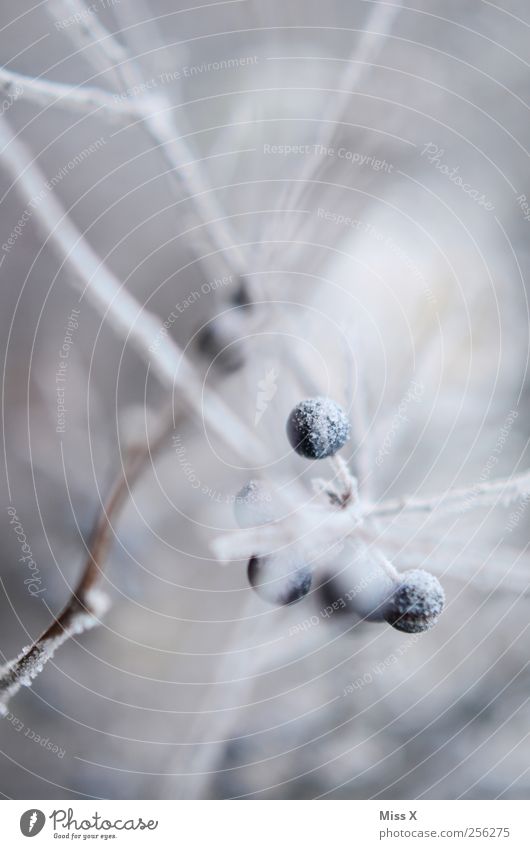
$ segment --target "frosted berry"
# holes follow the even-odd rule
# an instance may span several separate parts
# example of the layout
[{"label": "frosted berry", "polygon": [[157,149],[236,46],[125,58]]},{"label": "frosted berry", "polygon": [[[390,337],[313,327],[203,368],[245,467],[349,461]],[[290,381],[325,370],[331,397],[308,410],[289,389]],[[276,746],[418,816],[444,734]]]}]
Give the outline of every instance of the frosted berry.
[{"label": "frosted berry", "polygon": [[389,602],[385,615],[386,621],[398,630],[410,633],[418,633],[428,630],[434,626],[444,606],[445,598],[443,589],[437,578],[424,570],[412,570],[402,574],[400,582]]},{"label": "frosted berry", "polygon": [[234,512],[237,523],[241,528],[251,528],[265,524],[274,520],[275,516],[272,509],[272,495],[264,484],[259,480],[253,479],[246,483],[236,495],[234,503]]},{"label": "frosted berry", "polygon": [[343,409],[332,399],[324,397],[317,397],[301,401],[292,411],[287,422],[287,434],[291,445],[298,454],[310,459],[322,459],[333,455],[344,446],[350,437],[351,429],[348,419]]},{"label": "frosted berry", "polygon": [[263,600],[278,606],[289,605],[301,600],[310,591],[312,580],[311,570],[304,564],[299,563],[291,556],[283,554],[261,557],[252,557],[249,562],[247,571],[249,583]]}]

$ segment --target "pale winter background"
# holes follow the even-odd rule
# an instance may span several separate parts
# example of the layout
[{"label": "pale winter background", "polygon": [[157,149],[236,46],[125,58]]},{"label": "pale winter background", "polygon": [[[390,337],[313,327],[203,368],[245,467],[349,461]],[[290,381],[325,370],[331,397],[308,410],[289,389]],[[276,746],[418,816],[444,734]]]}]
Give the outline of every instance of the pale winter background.
[{"label": "pale winter background", "polygon": [[[112,603],[99,626],[64,643],[36,680],[13,696],[0,726],[2,795],[18,798],[444,798],[528,797],[528,495],[482,503],[479,487],[529,468],[528,302],[530,182],[528,165],[529,9],[524,0],[435,0],[403,6],[360,0],[237,0],[204,4],[165,0],[45,0],[39,3],[1,1],[0,242],[3,443],[0,650],[6,662],[40,634],[65,603],[83,568],[86,539],[131,440],[142,438],[159,410],[173,404],[175,422],[116,522],[103,588]],[[360,478],[363,498],[437,495],[454,486],[472,488],[463,510],[392,516],[376,525],[381,549],[401,568],[413,565],[436,571],[446,590],[447,607],[435,629],[416,638],[328,610],[316,576],[310,596],[286,610],[269,607],[248,589],[243,559],[222,565],[212,552],[212,540],[234,527],[232,497],[257,470],[273,482],[292,480],[301,515],[312,497],[311,478],[327,472],[292,454],[285,436],[285,418],[298,399],[328,393],[348,409],[355,437],[343,456]],[[166,326],[150,333],[151,356],[136,346],[134,334],[90,295],[98,283],[107,294],[116,280]],[[155,365],[174,339],[198,372],[196,384],[182,362],[174,393]],[[246,429],[241,435],[223,409],[202,417],[202,387],[216,392]]]}]

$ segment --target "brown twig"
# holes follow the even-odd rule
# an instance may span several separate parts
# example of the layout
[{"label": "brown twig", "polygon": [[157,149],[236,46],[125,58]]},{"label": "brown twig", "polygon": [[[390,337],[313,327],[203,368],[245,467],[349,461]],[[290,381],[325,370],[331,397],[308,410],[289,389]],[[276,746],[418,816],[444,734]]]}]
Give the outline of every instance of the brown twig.
[{"label": "brown twig", "polygon": [[136,483],[147,463],[163,445],[173,419],[164,416],[154,441],[130,447],[121,470],[110,492],[107,502],[103,506],[93,527],[87,550],[87,557],[80,580],[63,610],[43,633],[28,647],[24,648],[18,656],[0,668],[0,715],[7,713],[7,704],[22,686],[29,686],[58,648],[71,637],[96,626],[108,608],[108,599],[98,588],[98,582],[104,570],[104,563],[112,541],[112,519],[118,515],[128,499],[131,487]]}]

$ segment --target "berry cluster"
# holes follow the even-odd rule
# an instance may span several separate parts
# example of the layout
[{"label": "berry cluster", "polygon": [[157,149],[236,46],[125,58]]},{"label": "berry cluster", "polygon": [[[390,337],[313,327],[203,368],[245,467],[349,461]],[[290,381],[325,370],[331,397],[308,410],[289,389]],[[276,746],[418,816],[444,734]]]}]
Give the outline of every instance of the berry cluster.
[{"label": "berry cluster", "polygon": [[[444,592],[437,578],[424,570],[412,570],[399,574],[388,561],[386,570],[371,561],[366,548],[350,550],[350,561],[340,572],[350,569],[350,577],[356,588],[342,593],[337,578],[329,578],[318,587],[322,602],[335,611],[351,613],[367,621],[388,623],[398,630],[410,633],[421,633],[433,627],[444,606]],[[335,401],[324,396],[302,400],[291,412],[287,421],[287,436],[292,447],[301,456],[313,460],[333,457],[350,439],[351,429],[346,413]],[[290,548],[281,552],[264,556],[251,556],[248,565],[248,581],[260,597],[274,605],[288,605],[300,600],[310,592],[312,581],[312,571],[294,549]],[[236,519],[241,528],[257,527],[274,521],[278,518],[274,513],[272,495],[261,481],[251,479],[236,496],[234,508]],[[344,506],[348,501],[330,490],[328,494],[332,504]]]},{"label": "berry cluster", "polygon": [[433,627],[444,607],[445,597],[443,589],[437,578],[424,570],[411,570],[399,575],[397,580],[392,581],[383,575],[378,576],[379,580],[372,585],[368,591],[360,584],[350,586],[342,580],[332,577],[323,582],[318,589],[321,603],[326,611],[334,616],[346,614],[370,622],[386,622],[399,631],[413,634],[425,632]]}]

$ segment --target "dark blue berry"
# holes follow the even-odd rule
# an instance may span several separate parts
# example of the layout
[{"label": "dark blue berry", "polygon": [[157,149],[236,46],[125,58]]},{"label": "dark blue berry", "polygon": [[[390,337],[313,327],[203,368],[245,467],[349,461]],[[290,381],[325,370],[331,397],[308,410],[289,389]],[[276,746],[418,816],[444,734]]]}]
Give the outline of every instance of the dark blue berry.
[{"label": "dark blue berry", "polygon": [[292,411],[287,422],[287,434],[291,445],[298,454],[310,459],[322,459],[333,455],[344,446],[350,437],[351,429],[348,419],[343,409],[334,400],[324,397],[317,397],[301,401]]},{"label": "dark blue berry", "polygon": [[283,555],[272,555],[263,557],[252,557],[249,562],[247,571],[249,583],[263,600],[275,605],[282,606],[296,603],[309,593],[312,581],[312,572],[306,565],[298,563],[288,556]]},{"label": "dark blue berry", "polygon": [[239,280],[233,294],[230,299],[232,304],[243,309],[249,309],[252,305],[252,301],[246,280],[243,276]]},{"label": "dark blue berry", "polygon": [[401,574],[399,585],[392,596],[385,614],[386,621],[398,630],[408,633],[419,633],[430,629],[436,624],[437,618],[443,610],[445,599],[444,591],[437,578],[424,570],[412,570]]},{"label": "dark blue berry", "polygon": [[197,343],[199,351],[216,365],[222,371],[229,373],[236,371],[244,365],[245,358],[244,345],[241,336],[244,329],[241,318],[237,315],[238,309],[217,317],[199,331],[197,338]]}]

